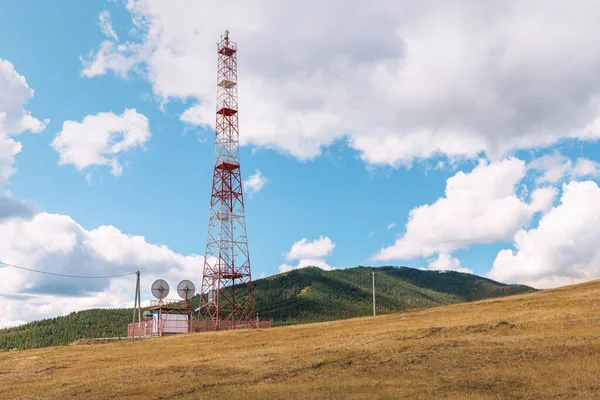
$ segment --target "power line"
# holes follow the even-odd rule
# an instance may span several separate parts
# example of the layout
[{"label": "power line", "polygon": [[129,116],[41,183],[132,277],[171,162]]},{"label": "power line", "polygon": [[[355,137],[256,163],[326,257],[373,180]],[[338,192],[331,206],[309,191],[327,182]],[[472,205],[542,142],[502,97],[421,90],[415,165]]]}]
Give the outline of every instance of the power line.
[{"label": "power line", "polygon": [[151,297],[141,281],[140,282],[141,286],[149,300],[152,300],[152,297]]},{"label": "power line", "polygon": [[136,274],[136,272],[132,272],[118,275],[100,276],[87,276],[77,275],[63,274],[51,272],[37,270],[29,268],[22,267],[10,264],[0,261],[0,265],[4,265],[5,266],[37,273],[48,275],[63,277],[85,279],[106,279],[122,277]]}]

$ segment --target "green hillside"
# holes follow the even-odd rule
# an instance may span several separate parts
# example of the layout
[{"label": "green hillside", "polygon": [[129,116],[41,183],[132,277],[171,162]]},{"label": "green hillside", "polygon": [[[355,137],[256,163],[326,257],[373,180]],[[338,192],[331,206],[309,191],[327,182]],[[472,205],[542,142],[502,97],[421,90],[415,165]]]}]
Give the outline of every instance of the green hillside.
[{"label": "green hillside", "polygon": [[[372,314],[372,267],[358,267],[350,269],[326,271],[317,268],[308,268],[297,270],[260,280],[255,283],[255,295],[257,312],[261,318],[272,318],[277,325],[333,320],[368,315]],[[409,309],[417,309],[534,291],[531,287],[520,285],[507,285],[474,275],[455,272],[426,271],[405,267],[381,267],[375,269],[376,281],[376,302],[378,314],[397,312]]]},{"label": "green hillside", "polygon": [[[372,314],[371,267],[358,267],[344,270],[324,271],[318,268],[306,268],[254,281],[256,310],[261,319],[273,319],[274,325],[282,325],[342,319]],[[534,291],[535,289],[521,285],[507,285],[473,275],[454,272],[427,271],[403,267],[383,267],[375,269],[376,282],[377,312],[381,314],[413,309],[418,309]],[[94,309],[71,313],[65,316],[33,322],[17,327],[0,330],[0,350],[23,349],[67,344],[81,338],[126,336],[126,324],[132,320],[132,309]],[[198,304],[198,296],[191,301],[195,308]]]}]

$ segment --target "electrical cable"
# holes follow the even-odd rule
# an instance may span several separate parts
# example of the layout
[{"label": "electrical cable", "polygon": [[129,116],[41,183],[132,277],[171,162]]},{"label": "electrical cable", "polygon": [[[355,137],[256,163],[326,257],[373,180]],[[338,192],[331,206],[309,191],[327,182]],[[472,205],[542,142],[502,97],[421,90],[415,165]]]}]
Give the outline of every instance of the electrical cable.
[{"label": "electrical cable", "polygon": [[[18,266],[0,261],[0,265],[4,265],[4,266],[42,274],[62,277],[82,279],[107,279],[123,277],[136,274],[138,272],[132,272],[118,275],[96,276],[89,276],[65,274],[44,271]],[[268,313],[285,309],[295,306],[305,301],[307,299],[299,298],[291,298],[272,305],[256,311],[262,313],[266,312]],[[325,288],[326,289],[318,291],[322,294],[329,295],[340,292],[339,291],[349,286],[345,283],[338,283]],[[152,299],[145,287],[140,283],[148,299]]]},{"label": "electrical cable", "polygon": [[148,299],[152,301],[152,297],[151,297],[141,281],[140,279],[140,284],[146,295]]},{"label": "electrical cable", "polygon": [[0,261],[0,265],[5,265],[3,266],[19,269],[37,273],[55,276],[72,278],[87,279],[107,279],[114,278],[123,277],[131,275],[134,275],[138,272],[132,272],[118,275],[100,276],[87,276],[77,275],[63,274],[51,272],[37,270],[29,268],[22,267]]}]

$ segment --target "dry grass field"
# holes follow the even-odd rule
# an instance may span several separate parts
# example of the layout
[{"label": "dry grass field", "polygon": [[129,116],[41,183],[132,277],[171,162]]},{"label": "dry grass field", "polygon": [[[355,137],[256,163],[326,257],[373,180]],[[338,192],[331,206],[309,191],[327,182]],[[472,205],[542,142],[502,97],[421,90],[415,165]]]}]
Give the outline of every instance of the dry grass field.
[{"label": "dry grass field", "polygon": [[0,398],[66,399],[71,398],[98,399],[110,398],[165,399],[177,398],[280,399],[402,399],[600,399],[600,280],[588,283],[530,294],[377,317],[276,328],[265,330],[194,334],[141,341],[51,348],[17,352],[0,353]]}]

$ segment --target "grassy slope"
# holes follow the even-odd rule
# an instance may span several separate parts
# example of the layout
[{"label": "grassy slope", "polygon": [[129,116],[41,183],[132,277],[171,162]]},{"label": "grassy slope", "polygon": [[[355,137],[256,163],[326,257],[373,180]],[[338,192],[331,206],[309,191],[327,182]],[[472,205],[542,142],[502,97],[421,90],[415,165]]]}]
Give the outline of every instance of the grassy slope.
[{"label": "grassy slope", "polygon": [[[316,268],[308,268],[254,281],[257,312],[262,319],[273,318],[275,325],[280,325],[334,320],[368,315],[372,312],[371,295],[371,268],[360,267],[344,270],[326,271]],[[418,309],[510,294],[528,292],[532,288],[516,285],[506,285],[473,275],[452,272],[442,273],[405,268],[383,267],[376,271],[377,312],[382,314],[412,309]],[[15,328],[0,330],[0,350],[35,348],[70,343],[81,338],[126,336],[126,323],[133,317],[130,309],[96,310],[73,313],[68,316],[39,321]],[[197,307],[198,299],[194,298],[193,306]]]},{"label": "grassy slope", "polygon": [[193,334],[129,342],[0,353],[0,376],[4,384],[0,398],[108,398],[120,396],[131,398],[190,398],[355,399],[386,398],[503,399],[596,398],[600,392],[600,321],[598,314],[600,303],[600,280],[589,283],[535,293],[388,315],[331,322],[280,327],[263,330]]},{"label": "grassy slope", "polygon": [[[277,325],[334,320],[369,315],[372,311],[372,268],[363,267],[342,270],[326,271],[316,268],[297,270],[260,280],[255,283],[255,294],[258,314],[264,318],[272,318]],[[377,312],[382,314],[412,309],[417,309],[514,294],[530,292],[534,289],[520,285],[507,285],[474,275],[451,272],[426,271],[404,267],[382,267],[376,269]]]}]

